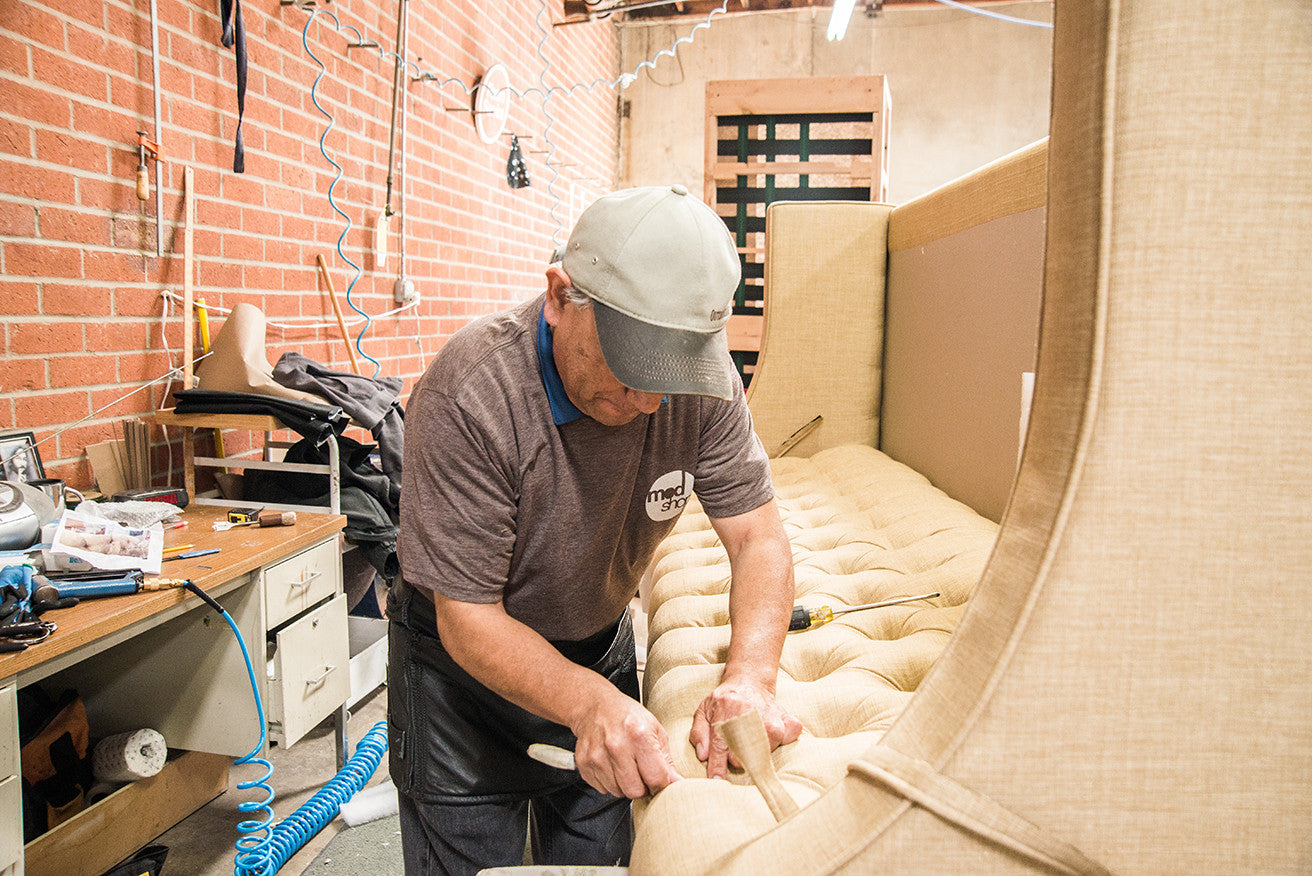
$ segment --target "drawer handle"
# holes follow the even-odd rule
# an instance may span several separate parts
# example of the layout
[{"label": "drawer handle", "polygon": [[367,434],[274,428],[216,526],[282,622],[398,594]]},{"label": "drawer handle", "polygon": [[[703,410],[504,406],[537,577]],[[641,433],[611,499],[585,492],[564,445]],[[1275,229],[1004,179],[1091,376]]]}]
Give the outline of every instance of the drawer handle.
[{"label": "drawer handle", "polygon": [[315,581],[322,577],[323,573],[320,571],[316,571],[307,576],[303,576],[300,580],[292,582],[290,586],[292,590],[302,589],[307,587]]},{"label": "drawer handle", "polygon": [[326,665],[325,670],[319,677],[307,680],[305,683],[307,688],[317,686],[323,684],[327,677],[336,669],[336,665]]}]

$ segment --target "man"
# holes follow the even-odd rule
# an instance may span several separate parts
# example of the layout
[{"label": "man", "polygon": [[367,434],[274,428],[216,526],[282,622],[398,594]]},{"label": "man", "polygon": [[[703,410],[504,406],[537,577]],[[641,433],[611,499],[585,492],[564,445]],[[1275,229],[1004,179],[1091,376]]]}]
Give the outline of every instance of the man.
[{"label": "man", "polygon": [[[670,531],[694,486],[730,557],[732,636],[724,676],[697,711],[689,738],[713,778],[726,776],[727,746],[712,727],[751,708],[761,712],[773,745],[795,741],[802,725],[774,702],[774,684],[794,593],[790,550],[775,507],[767,463],[726,348],[724,330],[740,271],[735,248],[719,216],[680,186],[628,189],[601,198],[582,214],[558,264],[548,268],[545,296],[469,325],[450,340],[415,387],[408,403],[399,546],[403,578],[390,594],[389,695],[390,770],[400,793],[402,836],[407,874],[474,873],[481,868],[521,864],[528,821],[536,864],[627,864],[631,839],[630,799],[656,793],[678,779],[663,727],[639,702],[633,635],[627,608],[657,544]],[[535,741],[574,750],[578,773],[540,764],[525,755]]]}]

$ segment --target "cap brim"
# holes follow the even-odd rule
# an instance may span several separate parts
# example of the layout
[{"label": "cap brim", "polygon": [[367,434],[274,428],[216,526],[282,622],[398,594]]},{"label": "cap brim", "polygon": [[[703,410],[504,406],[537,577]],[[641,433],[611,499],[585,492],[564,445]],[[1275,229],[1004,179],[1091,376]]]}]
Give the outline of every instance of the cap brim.
[{"label": "cap brim", "polygon": [[709,396],[728,401],[733,399],[736,381],[724,331],[701,333],[652,325],[621,313],[594,299],[593,307],[599,340],[606,363],[616,378],[624,385],[643,392],[666,394],[692,394]]}]

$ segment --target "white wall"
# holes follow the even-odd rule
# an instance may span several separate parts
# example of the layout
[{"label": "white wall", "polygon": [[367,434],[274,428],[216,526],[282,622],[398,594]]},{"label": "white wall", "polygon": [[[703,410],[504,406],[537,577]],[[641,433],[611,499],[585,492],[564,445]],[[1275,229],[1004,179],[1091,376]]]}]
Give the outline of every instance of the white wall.
[{"label": "white wall", "polygon": [[[621,94],[619,186],[682,182],[695,192],[701,192],[704,154],[704,93],[707,80],[881,74],[887,77],[892,100],[889,201],[900,204],[1048,134],[1052,30],[1012,24],[945,7],[889,11],[869,20],[858,11],[843,42],[827,41],[828,8],[715,16],[709,29],[698,29],[692,42],[680,45],[674,57],[662,57]],[[629,23],[620,23],[620,70],[630,72],[692,30],[692,24]],[[1052,0],[991,6],[1007,15],[1051,22]]]}]

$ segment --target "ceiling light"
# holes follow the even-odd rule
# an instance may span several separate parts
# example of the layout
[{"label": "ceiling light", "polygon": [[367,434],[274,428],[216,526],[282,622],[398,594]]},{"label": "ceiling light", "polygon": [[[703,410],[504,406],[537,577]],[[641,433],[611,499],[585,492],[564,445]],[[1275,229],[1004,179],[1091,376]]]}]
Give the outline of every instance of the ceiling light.
[{"label": "ceiling light", "polygon": [[843,40],[857,0],[834,0],[829,21],[827,35],[829,41]]}]

